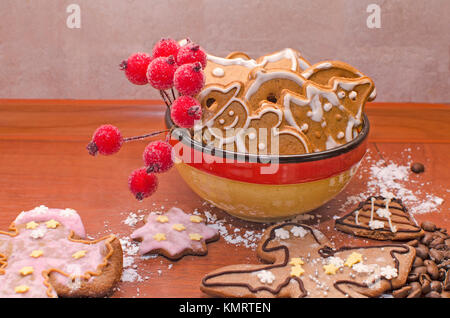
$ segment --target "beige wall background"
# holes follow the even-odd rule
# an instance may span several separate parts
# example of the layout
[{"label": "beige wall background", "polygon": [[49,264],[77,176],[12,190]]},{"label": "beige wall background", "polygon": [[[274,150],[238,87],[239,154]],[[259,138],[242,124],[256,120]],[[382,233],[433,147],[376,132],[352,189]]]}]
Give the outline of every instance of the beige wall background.
[{"label": "beige wall background", "polygon": [[[312,63],[328,59],[341,60],[351,64],[374,79],[378,93],[377,101],[449,103],[450,99],[450,0],[444,0],[265,0],[32,0],[0,0],[0,98],[111,99],[137,99],[160,98],[150,86],[140,87],[130,84],[119,70],[118,64],[131,53],[137,51],[151,51],[153,44],[163,36],[182,38],[188,36],[213,54],[223,55],[236,50],[247,52],[254,57],[287,47],[298,49]],[[81,9],[81,29],[69,29],[65,23],[69,14],[65,9],[71,4],[78,4]],[[368,17],[367,6],[373,3],[381,7],[381,28],[369,29],[365,23]]]}]

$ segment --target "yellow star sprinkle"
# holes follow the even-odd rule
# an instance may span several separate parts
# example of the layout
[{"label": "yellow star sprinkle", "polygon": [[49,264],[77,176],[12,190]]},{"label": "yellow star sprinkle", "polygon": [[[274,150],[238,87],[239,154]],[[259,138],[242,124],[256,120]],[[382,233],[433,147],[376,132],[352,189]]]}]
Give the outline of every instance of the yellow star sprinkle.
[{"label": "yellow star sprinkle", "polygon": [[193,233],[189,234],[190,239],[192,240],[199,241],[203,238],[200,234],[196,233]]},{"label": "yellow star sprinkle", "polygon": [[169,221],[168,217],[163,215],[160,215],[156,217],[156,221],[162,223],[167,223]]},{"label": "yellow star sprinkle", "polygon": [[85,257],[86,253],[86,251],[85,250],[81,250],[77,252],[72,255],[72,256],[74,259],[78,259],[84,257]]},{"label": "yellow star sprinkle", "polygon": [[27,267],[23,267],[19,272],[22,276],[26,276],[32,274],[34,271],[33,267],[29,266],[25,266]]},{"label": "yellow star sprinkle", "polygon": [[16,287],[15,288],[15,292],[18,293],[24,293],[28,291],[29,289],[29,287],[25,285],[21,285]]},{"label": "yellow star sprinkle", "polygon": [[296,265],[292,267],[291,270],[290,276],[293,277],[300,277],[305,271],[302,267],[301,265]]},{"label": "yellow star sprinkle", "polygon": [[34,229],[38,227],[39,225],[39,224],[33,221],[29,222],[26,225],[26,229]]},{"label": "yellow star sprinkle", "polygon": [[199,223],[203,221],[203,218],[199,216],[195,215],[191,215],[193,216],[190,216],[190,221],[194,223]]},{"label": "yellow star sprinkle", "polygon": [[32,257],[37,258],[43,255],[43,251],[41,250],[33,250],[30,255]]},{"label": "yellow star sprinkle", "polygon": [[356,252],[352,252],[347,258],[344,264],[346,266],[350,267],[357,263],[362,262],[362,254]]},{"label": "yellow star sprinkle", "polygon": [[304,263],[302,259],[300,258],[291,258],[290,262],[289,263],[289,264],[294,266],[299,265],[303,265]]},{"label": "yellow star sprinkle", "polygon": [[340,268],[338,267],[333,264],[327,264],[329,265],[324,265],[323,268],[324,269],[326,274],[331,275],[337,274],[336,273],[336,271]]},{"label": "yellow star sprinkle", "polygon": [[166,240],[166,237],[164,233],[158,233],[154,235],[153,238],[158,241],[161,241]]},{"label": "yellow star sprinkle", "polygon": [[175,224],[171,227],[175,230],[180,232],[186,229],[184,225],[182,224]]},{"label": "yellow star sprinkle", "polygon": [[52,219],[52,220],[46,222],[47,229],[48,228],[53,229],[57,228],[60,224],[59,222]]}]

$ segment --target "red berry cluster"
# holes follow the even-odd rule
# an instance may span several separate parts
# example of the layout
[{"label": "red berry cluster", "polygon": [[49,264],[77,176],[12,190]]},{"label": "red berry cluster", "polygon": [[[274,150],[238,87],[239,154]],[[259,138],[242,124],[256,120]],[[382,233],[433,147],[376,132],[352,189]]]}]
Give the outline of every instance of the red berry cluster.
[{"label": "red berry cluster", "polygon": [[[173,39],[163,38],[154,46],[151,54],[139,52],[132,55],[119,65],[130,82],[137,85],[149,84],[159,91],[170,112],[172,120],[176,126],[184,128],[192,128],[195,121],[202,118],[202,109],[200,104],[193,96],[197,95],[203,88],[205,80],[203,70],[206,65],[207,58],[206,54],[200,46],[188,40],[186,44],[180,47],[179,43]],[[138,200],[148,197],[156,191],[158,180],[156,174],[168,171],[174,165],[173,149],[167,140],[158,140],[149,143],[146,147],[143,154],[144,167],[137,169],[130,174],[128,182],[129,189]],[[95,131],[91,141],[87,147],[89,153],[94,156],[98,153],[105,155],[110,155],[118,152],[123,143],[134,140],[148,138],[168,131],[163,131],[135,137],[123,138],[118,128],[111,125],[102,125]]]}]

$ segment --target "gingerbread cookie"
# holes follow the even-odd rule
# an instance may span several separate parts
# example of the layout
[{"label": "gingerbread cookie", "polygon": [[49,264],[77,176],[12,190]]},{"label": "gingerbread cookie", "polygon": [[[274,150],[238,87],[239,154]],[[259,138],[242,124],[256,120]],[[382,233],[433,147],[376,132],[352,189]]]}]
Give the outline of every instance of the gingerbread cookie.
[{"label": "gingerbread cookie", "polygon": [[415,250],[410,245],[388,244],[379,246],[330,248],[330,243],[322,233],[308,226],[293,222],[289,222],[269,227],[264,234],[257,250],[258,255],[266,264],[255,265],[251,264],[232,265],[217,269],[204,277],[201,284],[201,290],[209,295],[224,297],[371,297],[377,297],[388,290],[404,286],[415,256]]},{"label": "gingerbread cookie", "polygon": [[358,236],[366,237],[379,240],[403,240],[414,239],[423,236],[425,232],[415,222],[411,217],[401,200],[392,197],[372,196],[363,202],[354,210],[335,221],[335,226],[338,230]]},{"label": "gingerbread cookie", "polygon": [[131,238],[135,240],[141,241],[139,252],[141,255],[149,253],[160,254],[172,260],[176,260],[186,255],[207,255],[207,249],[206,244],[218,239],[219,235],[216,229],[206,225],[202,217],[195,215],[186,214],[180,208],[172,208],[164,214],[150,214],[147,218],[144,226],[136,230],[131,234]]},{"label": "gingerbread cookie", "polygon": [[[322,86],[330,86],[329,81],[334,77],[346,78],[350,79],[354,78],[365,77],[361,72],[352,66],[346,63],[339,61],[323,61],[313,65],[301,72],[302,77]],[[373,89],[370,91],[368,101],[374,100],[376,96],[376,90],[374,86]]]},{"label": "gingerbread cookie", "polygon": [[123,257],[120,241],[112,234],[96,240],[86,240],[85,235],[85,230],[80,218],[76,211],[69,209],[50,209],[44,206],[40,206],[30,211],[21,213],[11,225],[8,232],[0,231],[0,287],[0,297],[102,297],[108,295],[121,277]]}]

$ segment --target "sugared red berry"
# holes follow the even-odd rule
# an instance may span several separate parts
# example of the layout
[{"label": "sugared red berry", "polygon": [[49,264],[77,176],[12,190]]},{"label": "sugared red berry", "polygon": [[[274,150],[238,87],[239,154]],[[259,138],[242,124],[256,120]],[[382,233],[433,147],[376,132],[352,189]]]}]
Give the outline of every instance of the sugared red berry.
[{"label": "sugared red berry", "polygon": [[185,95],[193,96],[199,93],[203,87],[205,82],[205,77],[203,72],[201,62],[196,62],[194,63],[186,64],[179,66],[174,75],[174,85],[180,94]]},{"label": "sugared red berry", "polygon": [[95,155],[99,153],[103,155],[110,155],[115,153],[119,151],[121,147],[123,142],[123,138],[118,128],[112,125],[101,125],[94,133],[91,142],[88,144],[87,149],[91,155]]},{"label": "sugared red berry", "polygon": [[173,56],[176,57],[178,53],[179,47],[179,46],[178,42],[172,39],[168,38],[162,38],[161,40],[157,42],[153,48],[152,54],[153,58]]},{"label": "sugared red berry", "polygon": [[172,154],[173,147],[169,143],[164,141],[158,140],[159,141],[154,141],[148,144],[145,149],[143,155],[143,159],[148,173],[154,172],[155,173],[159,173],[167,171],[174,165]]},{"label": "sugared red berry", "polygon": [[200,104],[195,98],[188,96],[181,96],[175,100],[172,105],[171,110],[171,117],[174,123],[178,126],[184,128],[193,128],[195,120],[201,119],[202,115],[202,109]]},{"label": "sugared red berry", "polygon": [[203,70],[206,66],[207,62],[207,56],[206,54],[200,46],[196,44],[191,42],[181,47],[178,51],[177,60],[177,64],[180,65],[192,63],[199,62],[201,63]]},{"label": "sugared red berry", "polygon": [[147,74],[147,70],[148,66],[151,61],[150,55],[146,53],[139,52],[131,55],[128,59],[123,61],[120,65],[121,69],[125,71],[126,76],[131,83],[138,85],[144,85],[148,83]]},{"label": "sugared red berry", "polygon": [[147,173],[147,169],[145,168],[140,168],[133,171],[129,177],[128,182],[130,191],[135,195],[136,199],[141,200],[153,194],[156,190],[158,185],[158,181],[156,175],[152,173]]},{"label": "sugared red berry", "polygon": [[175,60],[173,56],[167,57],[160,57],[155,59],[149,64],[147,72],[147,77],[149,82],[155,89],[160,90],[165,90],[173,87],[174,81],[174,76],[177,66]]}]

